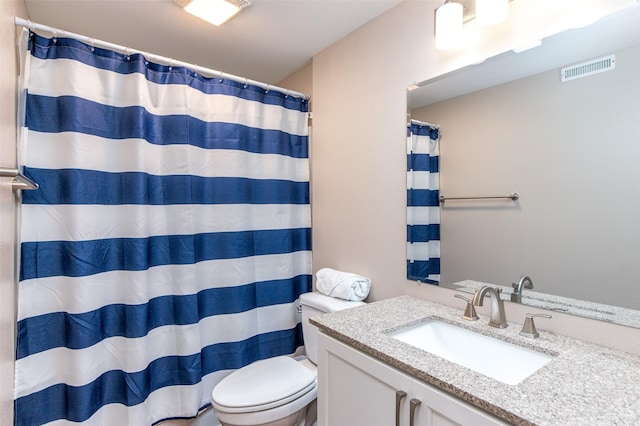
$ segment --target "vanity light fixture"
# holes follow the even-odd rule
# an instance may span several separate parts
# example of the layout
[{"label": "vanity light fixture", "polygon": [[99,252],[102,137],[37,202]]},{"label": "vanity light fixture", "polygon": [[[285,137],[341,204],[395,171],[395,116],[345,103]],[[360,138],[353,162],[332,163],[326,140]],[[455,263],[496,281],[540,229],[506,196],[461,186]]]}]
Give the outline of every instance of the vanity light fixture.
[{"label": "vanity light fixture", "polygon": [[241,10],[251,5],[251,2],[247,0],[173,0],[187,12],[214,25],[219,26],[227,21],[234,16]]},{"label": "vanity light fixture", "polygon": [[473,0],[446,0],[442,5],[435,10],[435,45],[438,50],[449,50],[457,47],[462,38],[464,20],[475,19],[478,25],[483,26],[488,26],[496,24],[506,19],[509,13],[509,2],[513,0],[475,0],[475,13],[465,15],[463,3],[467,5]]},{"label": "vanity light fixture", "polygon": [[484,26],[494,25],[504,20],[508,17],[509,7],[509,0],[475,0],[475,11],[476,19],[479,25]]},{"label": "vanity light fixture", "polygon": [[449,50],[454,48],[459,44],[463,30],[463,5],[454,1],[447,0],[444,4],[435,10],[435,45],[438,50]]}]

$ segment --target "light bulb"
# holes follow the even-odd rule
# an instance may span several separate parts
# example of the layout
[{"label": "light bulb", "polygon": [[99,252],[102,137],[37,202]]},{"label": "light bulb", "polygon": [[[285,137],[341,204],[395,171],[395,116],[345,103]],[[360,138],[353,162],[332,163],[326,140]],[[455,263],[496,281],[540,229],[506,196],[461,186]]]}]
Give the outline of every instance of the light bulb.
[{"label": "light bulb", "polygon": [[459,44],[463,30],[463,7],[460,3],[452,2],[448,2],[438,8],[435,14],[435,44],[437,49],[442,50],[449,50],[455,47]]}]

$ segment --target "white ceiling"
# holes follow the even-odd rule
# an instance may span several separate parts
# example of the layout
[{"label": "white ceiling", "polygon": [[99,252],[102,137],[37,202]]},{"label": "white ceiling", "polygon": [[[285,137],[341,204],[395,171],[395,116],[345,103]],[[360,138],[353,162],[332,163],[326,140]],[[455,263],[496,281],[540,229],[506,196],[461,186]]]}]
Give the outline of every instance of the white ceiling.
[{"label": "white ceiling", "polygon": [[221,27],[216,27],[186,13],[171,0],[25,0],[30,21],[142,51],[171,58],[266,83],[276,84],[308,63],[313,56],[359,27],[398,4],[401,0],[252,0],[253,4]]}]

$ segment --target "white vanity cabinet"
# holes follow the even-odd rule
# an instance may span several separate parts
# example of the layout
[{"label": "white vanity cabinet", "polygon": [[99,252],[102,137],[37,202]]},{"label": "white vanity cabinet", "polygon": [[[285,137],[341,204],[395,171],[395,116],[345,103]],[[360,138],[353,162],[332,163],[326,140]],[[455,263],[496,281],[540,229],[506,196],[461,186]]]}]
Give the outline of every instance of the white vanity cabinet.
[{"label": "white vanity cabinet", "polygon": [[490,425],[507,425],[509,424],[452,396],[404,373],[320,332],[318,339],[318,426],[442,426],[465,425],[481,426]]}]

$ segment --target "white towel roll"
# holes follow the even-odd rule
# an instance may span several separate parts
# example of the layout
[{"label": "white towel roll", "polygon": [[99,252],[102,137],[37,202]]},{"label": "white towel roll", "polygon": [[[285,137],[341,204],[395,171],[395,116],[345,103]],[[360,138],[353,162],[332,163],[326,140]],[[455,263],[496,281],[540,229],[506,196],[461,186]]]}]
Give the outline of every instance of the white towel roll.
[{"label": "white towel roll", "polygon": [[371,286],[371,282],[368,278],[352,273],[339,271],[329,268],[323,268],[316,272],[316,289],[320,292],[328,296],[339,298],[352,301],[362,301],[368,296]]}]

